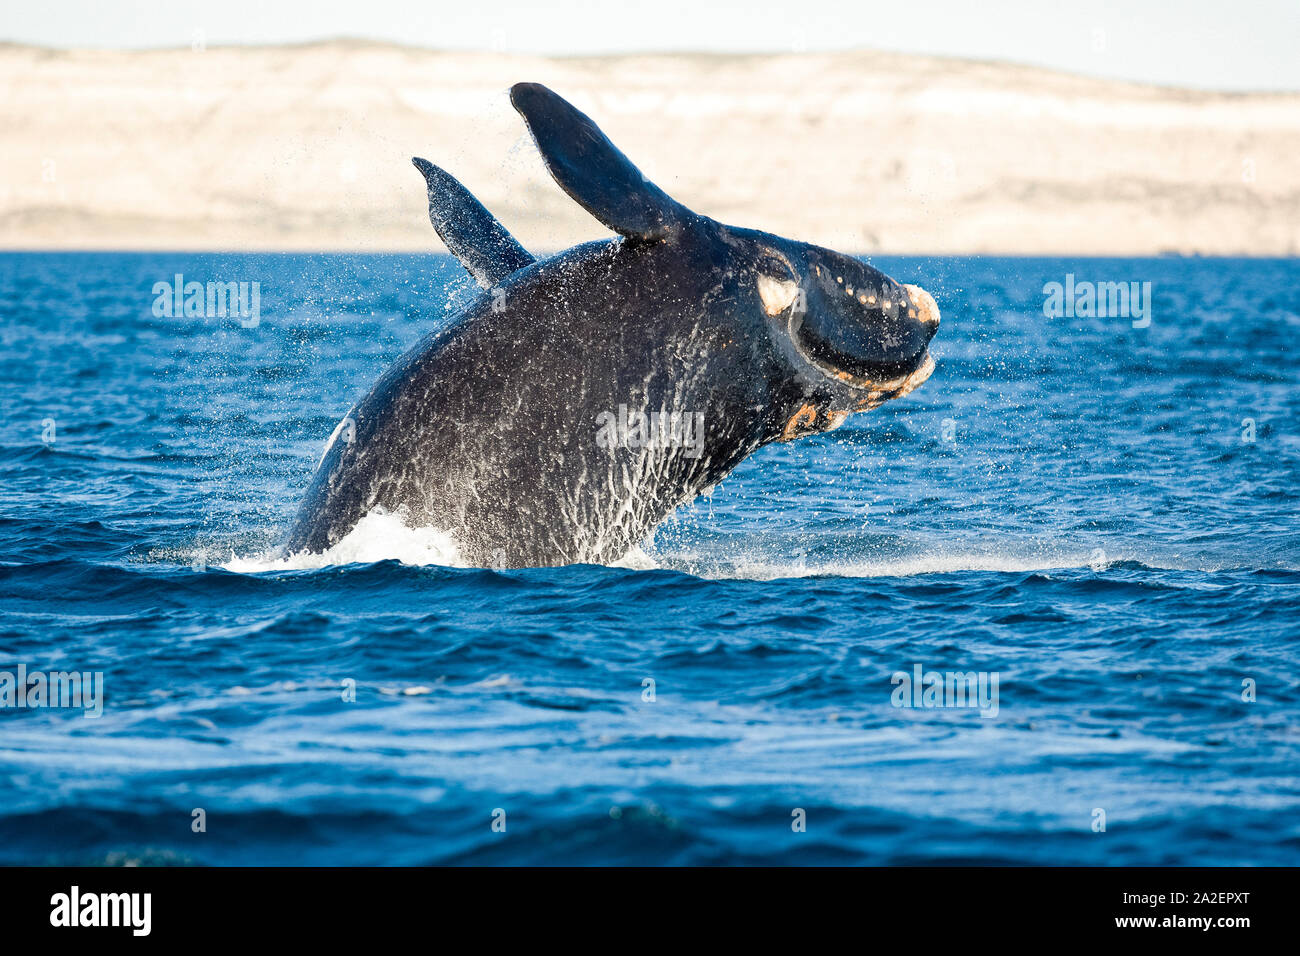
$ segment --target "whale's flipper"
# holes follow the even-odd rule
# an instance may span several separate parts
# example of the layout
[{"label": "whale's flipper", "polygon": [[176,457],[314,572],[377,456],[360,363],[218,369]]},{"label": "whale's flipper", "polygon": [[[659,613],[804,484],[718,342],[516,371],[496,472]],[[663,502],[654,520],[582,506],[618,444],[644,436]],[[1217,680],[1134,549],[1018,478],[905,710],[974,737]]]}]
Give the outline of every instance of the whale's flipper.
[{"label": "whale's flipper", "polygon": [[430,220],[445,244],[483,288],[490,288],[514,272],[532,264],[535,260],[471,193],[446,171],[418,157],[411,161],[426,179]]},{"label": "whale's flipper", "polygon": [[624,154],[616,148],[591,119],[548,88],[536,83],[517,83],[510,89],[511,102],[524,119],[550,172],[559,187],[603,224],[626,237],[650,240],[667,239],[695,215],[646,179]]}]

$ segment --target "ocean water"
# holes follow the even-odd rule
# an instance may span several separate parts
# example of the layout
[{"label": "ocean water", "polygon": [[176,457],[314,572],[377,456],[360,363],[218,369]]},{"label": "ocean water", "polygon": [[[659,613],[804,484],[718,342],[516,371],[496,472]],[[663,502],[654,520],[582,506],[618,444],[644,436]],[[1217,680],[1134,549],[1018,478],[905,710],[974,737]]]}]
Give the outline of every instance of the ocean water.
[{"label": "ocean water", "polygon": [[[708,497],[679,512],[621,566],[498,571],[459,567],[442,537],[380,515],[323,561],[277,563],[273,553],[334,424],[391,360],[452,314],[468,290],[457,264],[440,256],[209,255],[177,254],[2,254],[0,265],[0,670],[103,672],[102,717],[73,708],[0,708],[0,863],[388,864],[863,863],[1295,864],[1300,861],[1300,438],[1300,265],[1297,261],[878,258],[873,264],[932,291],[943,311],[934,378],[914,394],[820,436],[759,451]],[[152,286],[179,273],[189,280],[259,281],[261,322],[154,316]],[[1122,317],[1045,317],[1043,286],[1081,280],[1151,282],[1150,326]],[[896,673],[982,674],[995,708],[903,706]]]}]

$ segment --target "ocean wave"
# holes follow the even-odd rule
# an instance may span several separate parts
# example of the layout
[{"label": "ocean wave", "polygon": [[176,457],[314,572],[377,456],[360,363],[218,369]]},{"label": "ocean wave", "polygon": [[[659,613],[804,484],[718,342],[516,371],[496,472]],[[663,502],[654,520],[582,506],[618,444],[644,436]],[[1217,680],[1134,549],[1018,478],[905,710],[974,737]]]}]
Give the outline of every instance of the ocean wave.
[{"label": "ocean wave", "polygon": [[[605,567],[636,571],[671,570],[704,579],[766,581],[806,577],[887,578],[983,572],[1018,574],[1087,570],[1099,574],[1111,571],[1190,571],[1208,573],[1261,570],[1295,571],[1300,569],[1279,564],[1266,566],[1225,556],[1136,554],[1129,543],[1104,543],[1084,548],[999,540],[964,542],[955,546],[895,543],[890,552],[867,556],[807,555],[803,556],[773,555],[761,538],[719,544],[716,551],[698,545],[689,550],[656,549],[652,543],[638,546]],[[342,540],[323,552],[285,555],[275,546],[240,555],[232,550],[230,559],[219,564],[223,570],[247,574],[283,571],[302,571],[390,561],[413,567],[473,568],[462,555],[453,534],[441,528],[412,525],[404,511],[390,512],[378,507],[363,518]]]}]

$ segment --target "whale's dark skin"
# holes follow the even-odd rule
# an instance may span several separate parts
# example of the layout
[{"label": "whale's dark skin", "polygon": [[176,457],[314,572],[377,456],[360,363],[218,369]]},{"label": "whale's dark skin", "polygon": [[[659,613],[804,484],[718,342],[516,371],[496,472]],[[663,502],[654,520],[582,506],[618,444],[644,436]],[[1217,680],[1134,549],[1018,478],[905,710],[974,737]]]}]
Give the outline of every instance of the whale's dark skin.
[{"label": "whale's dark skin", "polygon": [[[520,83],[510,91],[552,174],[565,191],[621,237],[584,244],[537,262],[454,179],[422,159],[416,161],[429,186],[431,219],[446,242],[485,289],[446,328],[419,343],[389,369],[344,419],[321,462],[286,543],[287,553],[325,551],[377,507],[404,512],[410,525],[439,527],[453,536],[466,563],[512,567],[618,560],[674,509],[715,484],[752,452],[768,443],[828,430],[853,411],[871,408],[916,388],[934,368],[926,346],[938,327],[938,310],[929,296],[841,253],[761,232],[728,226],[687,210],[647,181],[586,117],[544,86]],[[647,447],[607,439],[621,410],[677,413],[690,423],[703,414],[698,443],[663,441]]]}]

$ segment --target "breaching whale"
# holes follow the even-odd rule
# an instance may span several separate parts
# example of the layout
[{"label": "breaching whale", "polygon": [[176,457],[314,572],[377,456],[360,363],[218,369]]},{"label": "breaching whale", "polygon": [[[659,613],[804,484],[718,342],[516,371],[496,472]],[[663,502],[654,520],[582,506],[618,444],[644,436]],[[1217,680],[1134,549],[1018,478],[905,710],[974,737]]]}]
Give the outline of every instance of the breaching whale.
[{"label": "breaching whale", "polygon": [[556,183],[577,203],[616,234],[537,261],[457,180],[424,159],[412,160],[427,181],[430,221],[482,289],[448,325],[420,342],[389,368],[335,429],[285,543],[285,553],[326,551],[376,508],[401,513],[410,525],[439,528],[454,537],[463,560],[478,566],[514,567],[617,561],[675,509],[714,485],[759,447],[836,428],[850,414],[907,394],[927,380],[935,366],[927,347],[939,325],[939,310],[931,296],[842,253],[751,229],[728,226],[684,207],[644,177],[587,116],[541,84],[519,83],[509,92]]}]

